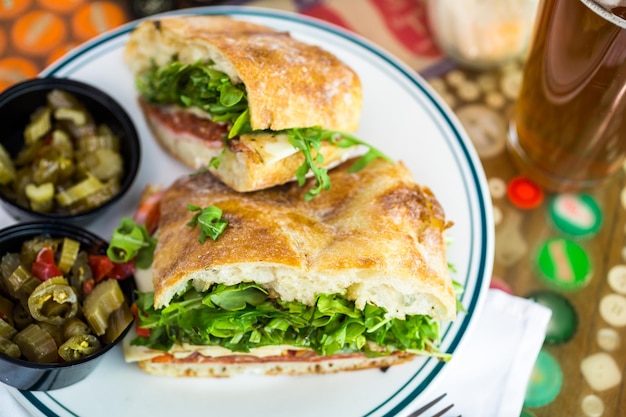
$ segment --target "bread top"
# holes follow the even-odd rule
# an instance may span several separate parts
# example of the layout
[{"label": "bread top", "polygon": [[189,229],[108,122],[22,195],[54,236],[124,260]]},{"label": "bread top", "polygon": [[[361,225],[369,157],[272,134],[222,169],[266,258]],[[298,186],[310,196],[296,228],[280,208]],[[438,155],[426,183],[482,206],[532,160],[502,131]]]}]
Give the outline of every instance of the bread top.
[{"label": "bread top", "polygon": [[141,22],[131,34],[124,53],[125,61],[136,75],[150,68],[153,62],[158,66],[165,65],[177,56],[182,63],[213,62],[214,68],[227,74],[233,83],[245,83],[249,103],[251,127],[255,130],[282,130],[292,128],[319,126],[326,129],[353,132],[357,130],[362,106],[362,93],[361,84],[357,74],[335,56],[322,48],[296,40],[290,34],[253,23],[219,16],[184,16],[163,18],[159,20]]},{"label": "bread top", "polygon": [[[403,164],[377,159],[356,173],[348,173],[353,159],[328,172],[332,182],[331,189],[308,201],[303,198],[313,179],[302,188],[295,183],[249,193],[236,193],[208,173],[180,178],[165,192],[162,200],[158,240],[153,266],[153,281],[155,293],[155,308],[166,306],[175,294],[183,292],[190,280],[197,290],[204,291],[213,283],[234,284],[247,281],[257,282],[269,291],[270,295],[289,301],[295,300],[311,305],[319,293],[343,293],[361,309],[368,302],[385,308],[390,316],[402,318],[406,315],[422,314],[445,320],[455,318],[455,299],[447,265],[444,231],[451,224],[446,221],[442,207],[429,188],[415,184],[409,171]],[[208,237],[202,245],[199,241],[200,231],[187,225],[192,216],[187,204],[203,207],[214,205],[221,209],[229,225],[215,242]]]}]

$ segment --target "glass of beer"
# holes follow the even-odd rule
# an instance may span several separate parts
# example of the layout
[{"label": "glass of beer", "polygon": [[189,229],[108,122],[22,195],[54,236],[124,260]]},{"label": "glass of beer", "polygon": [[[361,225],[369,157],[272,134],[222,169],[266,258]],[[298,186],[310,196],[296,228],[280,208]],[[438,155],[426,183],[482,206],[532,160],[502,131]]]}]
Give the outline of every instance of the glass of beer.
[{"label": "glass of beer", "polygon": [[533,37],[524,68],[522,83],[509,133],[508,147],[514,161],[528,176],[547,189],[554,191],[576,191],[599,184],[619,171],[624,166],[626,154],[626,0],[542,0],[537,13]]}]

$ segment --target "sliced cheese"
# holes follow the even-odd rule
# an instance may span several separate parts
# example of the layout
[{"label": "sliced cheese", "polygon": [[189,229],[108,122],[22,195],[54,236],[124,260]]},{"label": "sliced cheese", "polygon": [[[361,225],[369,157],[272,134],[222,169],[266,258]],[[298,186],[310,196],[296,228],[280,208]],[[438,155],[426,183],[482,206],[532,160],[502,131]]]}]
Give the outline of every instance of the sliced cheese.
[{"label": "sliced cheese", "polygon": [[152,279],[153,275],[153,271],[152,267],[148,268],[149,269],[144,269],[136,268],[134,272],[134,276],[136,285],[139,292],[153,292],[154,288]]},{"label": "sliced cheese", "polygon": [[267,165],[269,165],[288,157],[298,152],[298,150],[290,143],[288,135],[284,133],[255,133],[241,135],[239,139],[242,143],[257,153],[263,162]]},{"label": "sliced cheese", "polygon": [[234,352],[229,349],[219,346],[198,346],[186,344],[180,345],[175,345],[167,352],[155,350],[142,346],[133,346],[129,342],[137,336],[135,332],[131,330],[124,341],[124,355],[126,363],[148,360],[161,356],[167,353],[178,359],[183,359],[197,352],[206,357],[217,357],[239,355],[262,357],[279,356],[288,350],[304,350],[306,349],[287,345],[266,346],[252,349],[248,352]]}]

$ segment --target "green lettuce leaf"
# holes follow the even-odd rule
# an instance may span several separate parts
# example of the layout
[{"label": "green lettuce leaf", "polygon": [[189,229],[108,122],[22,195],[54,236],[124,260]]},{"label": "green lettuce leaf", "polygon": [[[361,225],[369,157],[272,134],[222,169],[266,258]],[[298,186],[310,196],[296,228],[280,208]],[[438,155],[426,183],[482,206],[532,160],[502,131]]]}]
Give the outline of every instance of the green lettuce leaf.
[{"label": "green lettuce leaf", "polygon": [[[318,296],[314,305],[310,306],[294,301],[288,302],[270,298],[264,289],[253,283],[242,283],[232,286],[214,284],[208,291],[200,293],[190,286],[183,293],[176,296],[167,307],[157,310],[153,308],[154,293],[139,293],[137,301],[139,327],[150,330],[149,336],[135,338],[131,344],[167,351],[175,344],[189,343],[193,345],[222,346],[237,352],[248,352],[254,348],[273,345],[290,345],[296,347],[310,348],[320,355],[339,353],[362,352],[370,356],[387,355],[399,350],[439,357],[446,361],[450,356],[439,351],[436,346],[439,336],[439,323],[431,318],[423,315],[408,316],[404,320],[388,317],[385,309],[369,304],[362,310],[357,309],[354,303],[339,294],[325,294]],[[370,341],[380,346],[373,349]]]}]

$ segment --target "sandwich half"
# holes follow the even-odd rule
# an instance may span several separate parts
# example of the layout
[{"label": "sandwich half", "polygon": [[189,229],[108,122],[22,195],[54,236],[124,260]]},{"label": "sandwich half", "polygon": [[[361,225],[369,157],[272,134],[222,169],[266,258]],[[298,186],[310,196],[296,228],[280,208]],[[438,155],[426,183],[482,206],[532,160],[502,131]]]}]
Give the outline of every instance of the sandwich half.
[{"label": "sandwich half", "polygon": [[[333,187],[309,202],[303,200],[304,189],[293,183],[251,193],[236,193],[207,172],[179,179],[162,194],[153,266],[136,277],[149,272],[149,281],[138,299],[138,335],[124,347],[127,362],[138,362],[143,370],[157,375],[222,377],[245,373],[278,374],[323,373],[391,366],[425,355],[448,359],[437,347],[440,323],[456,319],[456,299],[446,260],[445,230],[452,224],[446,220],[442,207],[428,187],[417,185],[405,165],[377,159],[356,173],[349,172],[353,159],[330,171]],[[219,207],[226,226],[218,238],[201,241],[199,228],[192,221],[191,207]]]},{"label": "sandwich half", "polygon": [[322,48],[295,39],[290,34],[250,22],[236,20],[226,16],[182,16],[143,21],[131,34],[124,52],[125,61],[136,77],[141,106],[154,136],[165,150],[188,166],[197,169],[207,168],[232,189],[242,192],[263,189],[312,175],[322,182],[319,172],[335,166],[365,149],[360,141],[347,135],[357,130],[362,107],[362,90],[358,75],[335,56]]}]

